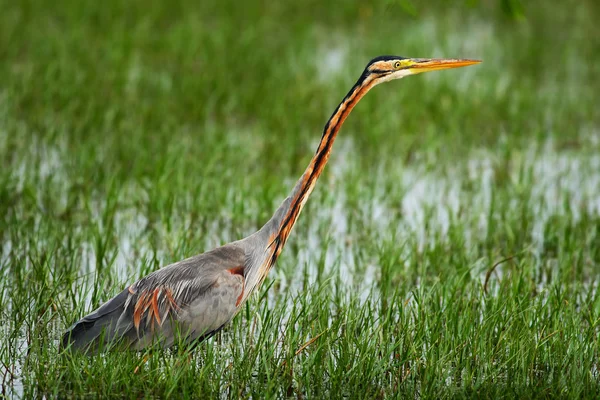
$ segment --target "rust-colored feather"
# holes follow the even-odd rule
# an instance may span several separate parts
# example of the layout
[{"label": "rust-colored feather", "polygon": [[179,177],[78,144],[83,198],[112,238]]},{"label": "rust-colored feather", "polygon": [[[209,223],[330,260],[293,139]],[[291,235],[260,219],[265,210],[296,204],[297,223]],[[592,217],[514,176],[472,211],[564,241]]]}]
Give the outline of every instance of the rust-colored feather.
[{"label": "rust-colored feather", "polygon": [[243,278],[244,270],[244,266],[239,266],[237,267],[236,267],[228,269],[228,272],[233,275],[241,275]]},{"label": "rust-colored feather", "polygon": [[170,289],[166,289],[165,292],[165,294],[167,298],[170,305],[170,308],[172,308],[176,310],[180,310],[180,308],[176,301],[175,300],[172,295],[172,291]]},{"label": "rust-colored feather", "polygon": [[158,288],[154,290],[152,297],[152,308],[156,320],[159,325],[162,325],[161,319],[159,314],[158,301],[158,296],[160,292],[160,288]]},{"label": "rust-colored feather", "polygon": [[[140,293],[134,307],[133,320],[135,329],[139,331],[140,325],[143,318],[146,317],[146,323],[150,325],[150,326],[153,331],[155,321],[161,326],[171,310],[180,310],[180,307],[174,298],[171,289],[159,287],[151,291],[144,291]],[[162,317],[159,306],[161,295],[166,299],[165,309]]]},{"label": "rust-colored feather", "polygon": [[242,288],[241,292],[236,301],[236,307],[238,307],[242,301],[245,288],[244,267],[245,266],[239,266],[229,269],[228,268],[228,272],[233,275],[240,275],[242,278]]},{"label": "rust-colored feather", "polygon": [[144,304],[146,300],[147,294],[148,293],[144,292],[142,293],[141,293],[135,305],[134,310],[133,319],[135,328],[139,331],[140,322],[145,309]]},{"label": "rust-colored feather", "polygon": [[236,307],[239,307],[243,298],[244,293],[245,289],[245,279],[243,279],[242,282],[242,289],[236,301]]}]

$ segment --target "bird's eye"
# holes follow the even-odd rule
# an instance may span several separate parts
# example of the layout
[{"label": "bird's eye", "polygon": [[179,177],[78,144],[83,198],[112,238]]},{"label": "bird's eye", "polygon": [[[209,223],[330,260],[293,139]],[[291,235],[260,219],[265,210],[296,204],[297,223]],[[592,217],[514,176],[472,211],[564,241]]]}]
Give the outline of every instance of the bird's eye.
[{"label": "bird's eye", "polygon": [[397,60],[394,64],[394,69],[400,69],[401,65],[402,64],[398,61]]}]

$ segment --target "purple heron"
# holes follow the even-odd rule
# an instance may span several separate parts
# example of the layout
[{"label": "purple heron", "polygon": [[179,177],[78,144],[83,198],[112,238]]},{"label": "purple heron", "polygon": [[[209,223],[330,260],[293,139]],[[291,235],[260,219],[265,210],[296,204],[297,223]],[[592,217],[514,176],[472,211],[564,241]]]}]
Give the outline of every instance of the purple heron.
[{"label": "purple heron", "polygon": [[289,195],[262,228],[250,236],[167,266],[148,275],[128,286],[120,293],[70,327],[63,337],[62,346],[94,353],[120,342],[128,348],[139,350],[156,343],[168,348],[175,344],[195,344],[219,331],[239,312],[242,306],[263,281],[279,256],[302,209],[311,193],[329,158],[334,141],[342,125],[355,106],[368,91],[378,84],[418,73],[473,65],[481,61],[465,59],[424,59],[393,56],[380,56],[370,61],[358,80],[341,102],[325,125],[319,145],[307,168]]}]

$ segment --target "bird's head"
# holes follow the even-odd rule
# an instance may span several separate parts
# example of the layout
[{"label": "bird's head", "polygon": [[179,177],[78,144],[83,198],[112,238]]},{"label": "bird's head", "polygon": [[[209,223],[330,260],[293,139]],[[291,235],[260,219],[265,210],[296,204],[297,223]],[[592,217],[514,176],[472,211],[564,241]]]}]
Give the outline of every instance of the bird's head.
[{"label": "bird's head", "polygon": [[369,77],[374,80],[376,84],[405,77],[406,76],[431,71],[462,67],[480,63],[482,61],[467,59],[438,59],[416,58],[407,58],[396,56],[380,56],[370,61],[363,74],[364,78]]}]

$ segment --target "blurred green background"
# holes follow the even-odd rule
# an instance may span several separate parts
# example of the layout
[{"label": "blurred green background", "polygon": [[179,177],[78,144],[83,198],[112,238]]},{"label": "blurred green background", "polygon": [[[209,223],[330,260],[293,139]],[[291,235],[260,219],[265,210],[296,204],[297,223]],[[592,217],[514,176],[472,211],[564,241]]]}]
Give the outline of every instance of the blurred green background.
[{"label": "blurred green background", "polygon": [[[600,301],[596,290],[600,261],[600,110],[598,106],[600,51],[600,3],[592,0],[540,1],[294,1],[18,1],[0,0],[0,315],[3,321],[0,353],[3,394],[19,396],[111,395],[200,397],[204,393],[233,397],[254,395],[331,397],[458,396],[592,396],[597,393]],[[267,220],[309,162],[326,121],[371,58],[384,54],[412,57],[476,58],[484,61],[478,66],[417,76],[377,87],[362,100],[342,129],[331,160],[264,290],[221,336],[199,348],[199,363],[181,364],[155,353],[139,375],[137,355],[115,355],[103,360],[64,359],[55,345],[65,327],[136,279],[164,265],[252,233]],[[319,340],[300,355],[294,353],[318,334]],[[298,318],[294,329],[283,329],[290,313]],[[491,275],[490,292],[482,284]]]}]

